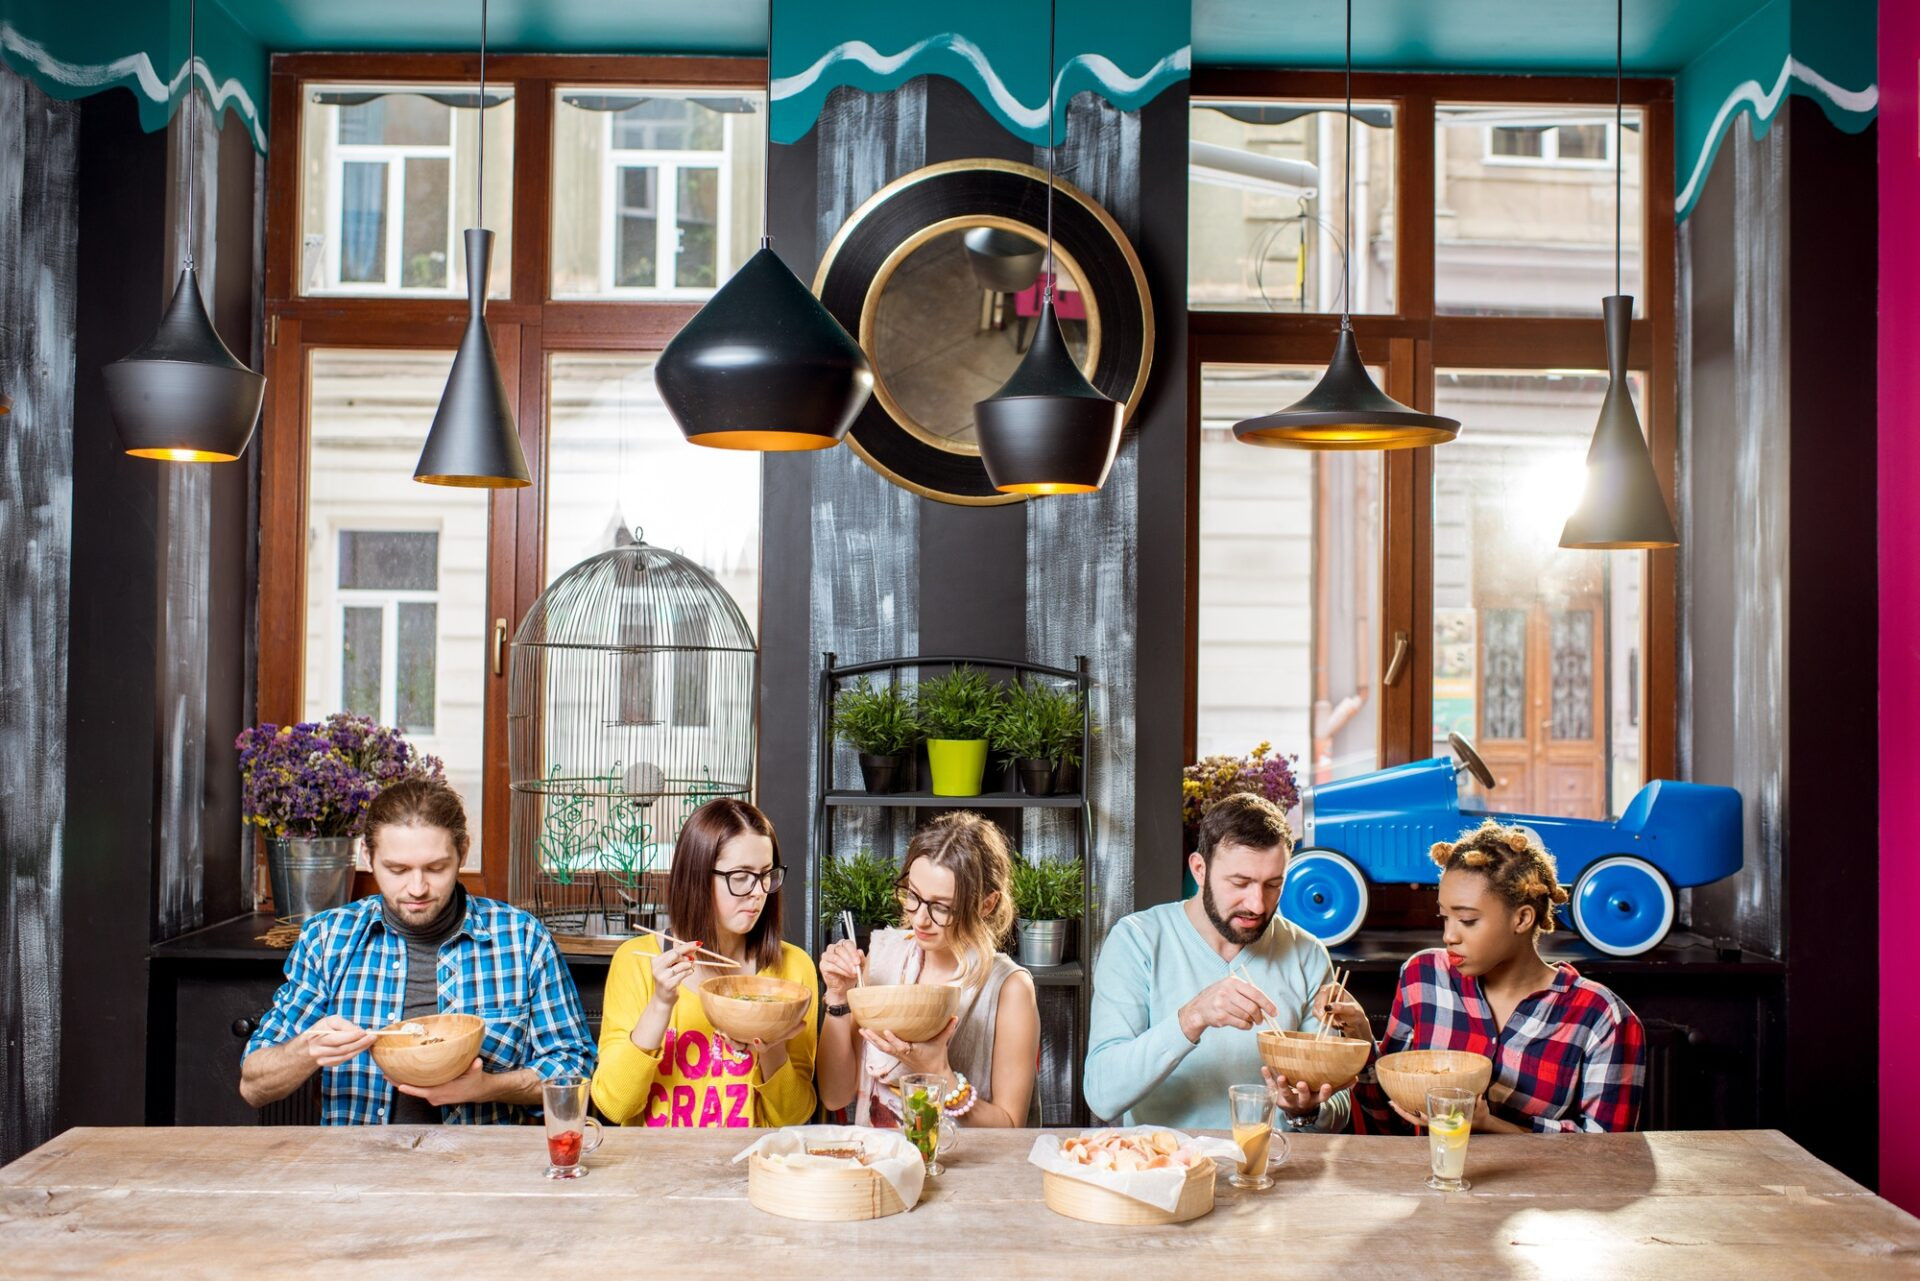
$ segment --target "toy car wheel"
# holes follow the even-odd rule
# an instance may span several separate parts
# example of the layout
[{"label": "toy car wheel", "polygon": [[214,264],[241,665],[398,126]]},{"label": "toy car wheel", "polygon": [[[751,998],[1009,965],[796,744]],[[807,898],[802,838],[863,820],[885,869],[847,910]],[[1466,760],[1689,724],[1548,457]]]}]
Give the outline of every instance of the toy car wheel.
[{"label": "toy car wheel", "polygon": [[1365,877],[1351,860],[1331,850],[1310,849],[1296,853],[1289,868],[1283,888],[1280,909],[1284,917],[1329,946],[1344,942],[1359,930],[1367,915],[1368,893]]},{"label": "toy car wheel", "polygon": [[1664,939],[1674,923],[1676,908],[1674,892],[1664,876],[1646,861],[1628,856],[1612,856],[1596,862],[1580,875],[1571,894],[1572,919],[1579,934],[1597,950],[1615,956],[1634,956],[1648,951]]}]

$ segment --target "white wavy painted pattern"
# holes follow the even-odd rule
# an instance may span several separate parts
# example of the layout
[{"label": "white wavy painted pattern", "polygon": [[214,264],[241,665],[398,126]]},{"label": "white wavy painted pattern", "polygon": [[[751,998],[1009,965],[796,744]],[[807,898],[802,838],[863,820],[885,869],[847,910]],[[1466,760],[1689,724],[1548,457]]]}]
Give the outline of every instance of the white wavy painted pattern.
[{"label": "white wavy painted pattern", "polygon": [[[976,43],[957,33],[944,33],[923,39],[896,54],[883,54],[866,41],[854,40],[835,45],[802,72],[773,80],[771,90],[774,101],[789,99],[807,91],[834,65],[853,61],[880,75],[893,75],[929,51],[950,51],[965,60],[975,71],[999,112],[1018,127],[1032,130],[1046,126],[1047,102],[1029,107],[1012,92],[991,65],[984,51]],[[1184,46],[1159,59],[1144,75],[1130,76],[1104,54],[1080,54],[1071,59],[1056,73],[1055,90],[1075,64],[1085,68],[1111,100],[1133,97],[1160,84],[1187,76],[1191,69],[1191,46]]]},{"label": "white wavy painted pattern", "polygon": [[1789,56],[1770,90],[1763,91],[1757,80],[1743,81],[1732,90],[1720,107],[1697,155],[1684,188],[1676,198],[1675,210],[1683,215],[1691,207],[1719,139],[1734,114],[1743,107],[1752,110],[1760,122],[1772,120],[1793,79],[1799,81],[1844,110],[1859,113],[1871,113],[1877,109],[1878,97],[1877,84],[1858,90],[1850,90],[1836,84],[1811,67]]},{"label": "white wavy painted pattern", "polygon": [[[48,80],[90,93],[119,84],[134,86],[152,102],[170,102],[189,72],[185,64],[170,82],[162,79],[144,50],[97,65],[74,64],[59,58],[43,45],[18,31],[11,23],[0,23],[0,47]],[[257,107],[244,87],[233,77],[217,85],[204,59],[194,58],[194,70],[216,112],[232,106],[246,123],[257,149],[265,152],[266,142]]]}]

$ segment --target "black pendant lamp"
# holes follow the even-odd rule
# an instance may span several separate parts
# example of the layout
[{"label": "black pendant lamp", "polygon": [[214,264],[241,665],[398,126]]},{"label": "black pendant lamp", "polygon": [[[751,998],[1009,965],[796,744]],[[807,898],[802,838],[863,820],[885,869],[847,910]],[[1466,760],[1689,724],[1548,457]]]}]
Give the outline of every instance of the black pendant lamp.
[{"label": "black pendant lamp", "polygon": [[[154,333],[141,346],[103,369],[109,409],[126,452],[139,457],[188,462],[223,462],[237,460],[251,439],[262,405],[265,379],[232,355],[215,330],[202,301],[192,247],[197,221],[196,163],[188,163],[185,264],[168,307]],[[182,124],[192,141],[195,85],[197,7],[190,2],[186,112]]]},{"label": "black pendant lamp", "polygon": [[1029,349],[1011,377],[994,395],[975,404],[976,438],[989,481],[1002,493],[1033,495],[1094,492],[1102,487],[1119,447],[1124,406],[1095,389],[1081,373],[1059,328],[1053,300],[1057,271],[1053,253],[1055,28],[1058,3],[1050,4],[1047,110],[1048,126],[1048,171],[1046,264],[1042,308]]},{"label": "black pendant lamp", "polygon": [[530,485],[530,476],[519,439],[513,411],[484,318],[494,233],[484,227],[484,131],[487,0],[481,0],[479,103],[477,113],[476,226],[463,232],[468,283],[468,319],[449,377],[414,473],[417,482],[463,488],[518,488]]},{"label": "black pendant lamp", "polygon": [[763,235],[761,245],[668,344],[654,363],[654,379],[664,404],[689,442],[709,447],[774,452],[826,449],[838,444],[869,399],[875,378],[862,348],[772,250],[770,237],[772,4],[768,7],[767,167],[763,175]]},{"label": "black pendant lamp", "polygon": [[1260,446],[1320,450],[1386,450],[1436,445],[1454,441],[1460,429],[1458,420],[1422,412],[1394,400],[1378,389],[1360,356],[1351,326],[1352,255],[1352,0],[1346,0],[1346,77],[1343,276],[1341,324],[1333,357],[1318,383],[1302,398],[1284,410],[1236,423],[1232,431],[1239,440]]},{"label": "black pendant lamp", "polygon": [[1589,448],[1585,487],[1579,504],[1564,526],[1559,546],[1572,549],[1611,550],[1670,548],[1678,545],[1677,535],[1631,396],[1626,367],[1634,300],[1622,293],[1622,108],[1624,0],[1617,0],[1616,56],[1616,290],[1602,302],[1610,381]]}]

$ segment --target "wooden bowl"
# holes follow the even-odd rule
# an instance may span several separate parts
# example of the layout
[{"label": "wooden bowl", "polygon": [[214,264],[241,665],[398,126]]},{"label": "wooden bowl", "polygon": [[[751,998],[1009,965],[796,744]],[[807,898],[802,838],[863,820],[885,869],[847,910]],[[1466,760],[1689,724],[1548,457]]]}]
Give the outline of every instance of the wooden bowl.
[{"label": "wooden bowl", "polygon": [[1289,1030],[1280,1032],[1264,1031],[1258,1032],[1258,1046],[1263,1063],[1276,1074],[1295,1082],[1304,1082],[1315,1091],[1328,1084],[1342,1086],[1354,1079],[1365,1064],[1371,1047],[1371,1042],[1343,1037],[1315,1038],[1312,1033]]},{"label": "wooden bowl", "polygon": [[812,995],[805,986],[788,980],[756,975],[717,975],[701,981],[696,989],[707,1019],[714,1028],[739,1044],[767,1038],[785,1029],[808,1010]]},{"label": "wooden bowl", "polygon": [[942,1031],[958,1006],[962,991],[955,986],[908,984],[855,987],[847,992],[847,999],[855,1022],[861,1027],[878,1032],[889,1032],[907,1043],[926,1042]]},{"label": "wooden bowl", "polygon": [[1176,1207],[1169,1212],[1086,1181],[1043,1170],[1043,1199],[1048,1208],[1063,1216],[1090,1222],[1123,1226],[1162,1225],[1191,1221],[1210,1213],[1214,1207],[1216,1164],[1211,1158],[1201,1158],[1190,1167]]},{"label": "wooden bowl", "polygon": [[748,1202],[764,1212],[785,1218],[821,1222],[874,1219],[900,1213],[906,1208],[891,1184],[874,1170],[865,1167],[815,1168],[790,1166],[757,1153],[749,1158]]},{"label": "wooden bowl", "polygon": [[377,1066],[393,1083],[424,1088],[445,1084],[466,1072],[479,1050],[486,1026],[481,1018],[468,1013],[440,1013],[409,1020],[428,1030],[425,1039],[403,1034],[383,1035],[376,1040],[370,1051]]},{"label": "wooden bowl", "polygon": [[1379,1082],[1393,1101],[1409,1113],[1424,1113],[1426,1109],[1426,1091],[1433,1088],[1449,1087],[1463,1089],[1476,1096],[1483,1094],[1490,1082],[1494,1064],[1487,1056],[1466,1051],[1422,1050],[1388,1054],[1376,1060],[1375,1069]]}]

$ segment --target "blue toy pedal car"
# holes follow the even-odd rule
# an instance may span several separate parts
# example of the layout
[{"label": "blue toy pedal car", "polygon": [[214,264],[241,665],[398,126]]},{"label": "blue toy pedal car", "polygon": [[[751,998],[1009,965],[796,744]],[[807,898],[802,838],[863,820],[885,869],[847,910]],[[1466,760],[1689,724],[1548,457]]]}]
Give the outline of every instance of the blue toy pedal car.
[{"label": "blue toy pedal car", "polygon": [[1433,843],[1454,840],[1486,818],[1531,829],[1555,858],[1561,877],[1572,884],[1570,913],[1575,930],[1598,951],[1617,956],[1639,955],[1661,942],[1675,921],[1675,888],[1703,885],[1736,872],[1742,865],[1741,797],[1735,788],[1657,780],[1642,786],[1619,819],[1598,820],[1462,811],[1457,777],[1467,771],[1490,790],[1495,778],[1469,742],[1455,733],[1448,738],[1459,763],[1442,756],[1312,787],[1303,793],[1303,838],[1291,862],[1280,902],[1283,915],[1330,946],[1347,940],[1361,927],[1367,914],[1369,883],[1437,884],[1440,870],[1428,857]]}]

